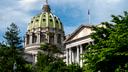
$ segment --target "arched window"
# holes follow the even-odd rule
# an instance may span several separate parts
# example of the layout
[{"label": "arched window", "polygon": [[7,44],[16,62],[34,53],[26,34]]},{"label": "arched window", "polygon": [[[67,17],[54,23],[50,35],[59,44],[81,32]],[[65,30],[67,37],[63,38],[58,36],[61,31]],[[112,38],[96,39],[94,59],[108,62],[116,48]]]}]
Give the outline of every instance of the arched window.
[{"label": "arched window", "polygon": [[28,35],[26,35],[26,41],[27,39],[26,44],[29,44],[30,36]]},{"label": "arched window", "polygon": [[37,37],[34,32],[32,35],[32,43],[36,43],[37,41]]},{"label": "arched window", "polygon": [[50,34],[49,37],[49,42],[52,44],[54,44],[54,34]]},{"label": "arched window", "polygon": [[40,41],[43,42],[47,39],[46,38],[45,33],[41,32],[40,37]]},{"label": "arched window", "polygon": [[61,44],[61,34],[58,34],[57,37],[57,43]]}]

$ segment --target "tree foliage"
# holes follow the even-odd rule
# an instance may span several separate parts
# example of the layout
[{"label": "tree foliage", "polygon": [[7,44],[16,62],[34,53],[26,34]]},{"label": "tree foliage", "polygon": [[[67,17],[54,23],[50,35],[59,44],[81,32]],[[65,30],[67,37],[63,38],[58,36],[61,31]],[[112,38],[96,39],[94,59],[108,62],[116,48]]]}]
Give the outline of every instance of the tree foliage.
[{"label": "tree foliage", "polygon": [[23,71],[27,72],[30,70],[26,69],[28,67],[25,67],[26,63],[26,62],[23,57],[22,52],[23,54],[23,49],[20,47],[22,47],[21,43],[22,43],[21,37],[19,37],[19,33],[20,33],[18,28],[17,25],[16,26],[13,22],[10,26],[10,27],[7,28],[7,31],[6,31],[4,36],[5,40],[4,45],[2,42],[0,45],[0,72],[12,72],[14,71],[19,72],[23,72]]},{"label": "tree foliage", "polygon": [[37,62],[35,66],[35,68],[36,72],[82,72],[82,68],[79,67],[81,66],[74,64],[68,66],[64,63],[66,62],[63,62],[63,57],[61,57],[59,56],[63,53],[59,50],[61,49],[59,49],[54,45],[46,43],[44,43],[43,45],[42,43],[40,50],[41,48],[41,52],[39,52],[37,58]]},{"label": "tree foliage", "polygon": [[124,71],[128,70],[128,65],[127,67],[128,63],[128,12],[124,12],[124,15],[117,15],[119,16],[112,15],[112,20],[113,24],[111,24],[107,22],[102,23],[102,26],[101,27],[95,26],[91,29],[93,30],[96,31],[91,34],[91,38],[94,39],[95,44],[93,45],[88,46],[88,49],[84,56],[85,58],[84,57],[85,62],[84,66],[85,72],[95,72],[99,71],[104,72],[126,72]]},{"label": "tree foliage", "polygon": [[38,53],[36,66],[35,67],[37,72],[60,72],[64,70],[66,66],[66,65],[61,58],[59,58],[57,54],[59,53],[60,55],[61,51],[54,45],[52,45],[47,43],[45,44],[46,43],[42,44],[40,50],[41,48],[41,52]]},{"label": "tree foliage", "polygon": [[78,65],[80,64],[71,64],[67,66],[68,70],[67,68],[68,72],[83,72],[83,68]]},{"label": "tree foliage", "polygon": [[4,36],[5,42],[9,47],[14,48],[21,48],[22,47],[21,42],[22,44],[22,40],[20,36],[19,35],[20,31],[17,25],[13,23],[9,26],[11,27],[7,27],[7,31],[6,31]]}]

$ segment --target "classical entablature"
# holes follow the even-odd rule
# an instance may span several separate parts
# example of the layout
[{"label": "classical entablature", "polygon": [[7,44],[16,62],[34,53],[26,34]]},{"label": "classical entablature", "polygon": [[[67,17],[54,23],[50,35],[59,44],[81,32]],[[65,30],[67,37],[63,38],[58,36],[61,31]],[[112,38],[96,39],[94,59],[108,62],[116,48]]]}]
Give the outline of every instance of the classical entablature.
[{"label": "classical entablature", "polygon": [[80,59],[80,55],[86,51],[85,47],[89,44],[92,44],[93,42],[94,41],[90,38],[90,34],[93,32],[91,28],[93,28],[91,26],[83,25],[82,25],[77,29],[65,40],[66,54],[66,62],[67,64],[76,63],[80,64],[81,67],[83,63],[83,60]]}]

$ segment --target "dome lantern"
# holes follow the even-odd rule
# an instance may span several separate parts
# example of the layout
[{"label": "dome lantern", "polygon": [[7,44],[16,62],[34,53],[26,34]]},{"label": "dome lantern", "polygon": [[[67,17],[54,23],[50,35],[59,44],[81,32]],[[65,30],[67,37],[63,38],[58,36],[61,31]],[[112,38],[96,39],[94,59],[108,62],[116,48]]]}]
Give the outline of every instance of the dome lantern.
[{"label": "dome lantern", "polygon": [[44,1],[47,3],[44,5],[43,4],[43,8],[42,8],[44,12],[50,12],[51,10],[49,5],[48,4],[48,0]]}]

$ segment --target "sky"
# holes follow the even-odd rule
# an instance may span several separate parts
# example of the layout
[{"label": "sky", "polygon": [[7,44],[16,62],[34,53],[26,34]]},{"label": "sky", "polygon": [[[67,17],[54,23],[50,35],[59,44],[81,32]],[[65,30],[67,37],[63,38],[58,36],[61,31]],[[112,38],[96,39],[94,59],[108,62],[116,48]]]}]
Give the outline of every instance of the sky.
[{"label": "sky", "polygon": [[[128,11],[128,0],[50,0],[48,1],[53,13],[57,16],[59,17],[63,24],[65,32],[66,35],[71,33],[82,24],[87,25],[95,25],[102,23],[100,22],[110,21],[111,19],[111,15],[122,15],[123,13],[123,11]],[[23,37],[25,34],[27,30],[27,26],[29,22],[30,22],[32,17],[37,15],[38,14],[42,12],[42,8],[45,3],[45,0],[1,0],[0,3],[0,25],[1,23],[0,30],[0,42],[3,41],[3,36],[5,32],[7,27],[13,22],[19,26],[21,32],[20,35],[21,36]],[[90,24],[89,23],[88,9],[90,12]]]}]

